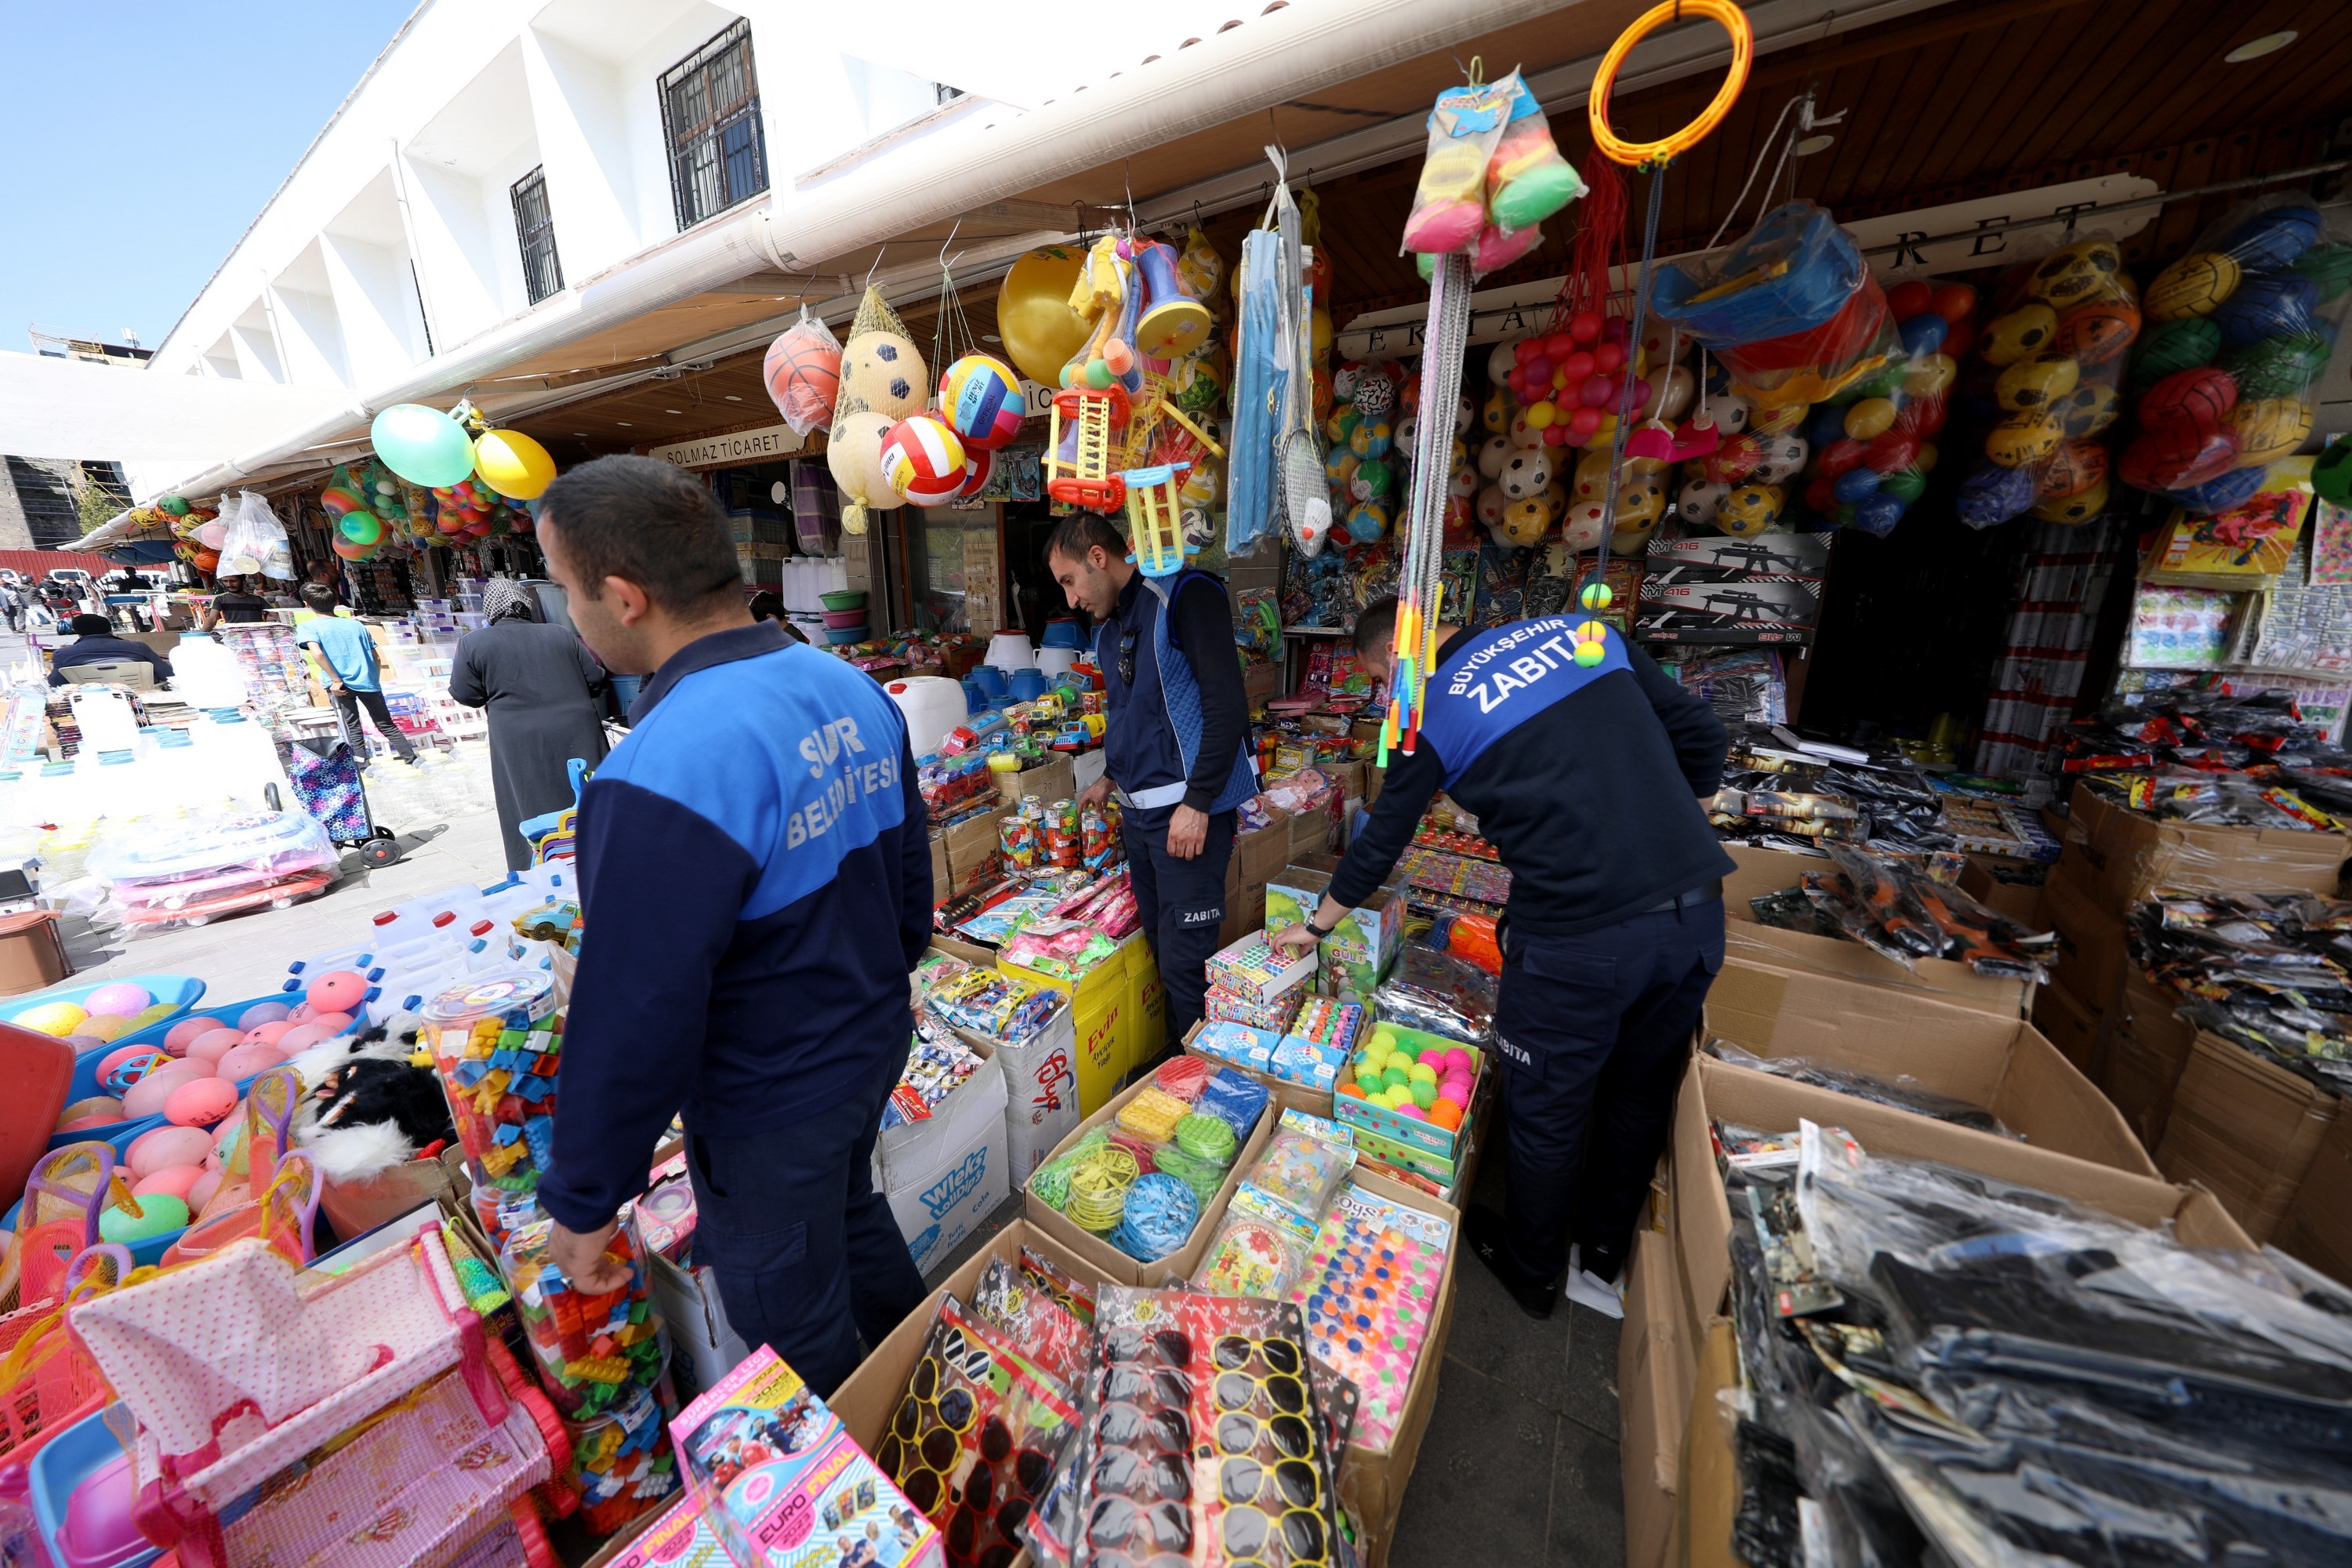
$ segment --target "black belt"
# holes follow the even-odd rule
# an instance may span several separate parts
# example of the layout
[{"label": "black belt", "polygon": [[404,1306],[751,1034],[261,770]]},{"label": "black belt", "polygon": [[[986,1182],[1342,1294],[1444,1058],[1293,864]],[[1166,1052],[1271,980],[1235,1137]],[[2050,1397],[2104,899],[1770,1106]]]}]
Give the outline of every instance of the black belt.
[{"label": "black belt", "polygon": [[1639,913],[1668,912],[1721,899],[1724,886],[1719,878],[1710,883],[1641,910]]}]

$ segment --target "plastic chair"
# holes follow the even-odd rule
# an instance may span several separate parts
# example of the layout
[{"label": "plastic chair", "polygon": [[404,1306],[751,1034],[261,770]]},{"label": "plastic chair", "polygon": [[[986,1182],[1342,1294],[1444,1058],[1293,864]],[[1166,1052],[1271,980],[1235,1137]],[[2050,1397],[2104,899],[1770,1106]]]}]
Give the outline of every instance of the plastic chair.
[{"label": "plastic chair", "polygon": [[142,690],[154,689],[156,683],[153,667],[142,660],[101,660],[70,666],[61,672],[68,684],[112,684]]}]

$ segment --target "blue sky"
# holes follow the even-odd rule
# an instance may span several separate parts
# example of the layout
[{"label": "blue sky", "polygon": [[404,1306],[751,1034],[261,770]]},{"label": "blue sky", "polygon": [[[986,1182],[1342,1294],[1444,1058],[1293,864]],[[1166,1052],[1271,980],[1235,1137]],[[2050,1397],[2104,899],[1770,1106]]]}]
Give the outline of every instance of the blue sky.
[{"label": "blue sky", "polygon": [[414,5],[415,0],[193,0],[179,5],[121,0],[0,0],[0,185],[10,209],[0,249],[0,350],[26,351],[29,324],[115,341],[129,328],[149,347],[158,343]]}]

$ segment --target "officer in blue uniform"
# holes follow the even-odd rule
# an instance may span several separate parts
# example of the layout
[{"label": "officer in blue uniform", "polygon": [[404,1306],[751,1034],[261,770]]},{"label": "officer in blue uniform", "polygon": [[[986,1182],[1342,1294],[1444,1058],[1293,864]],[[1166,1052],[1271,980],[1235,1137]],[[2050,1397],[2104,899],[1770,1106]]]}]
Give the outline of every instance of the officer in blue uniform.
[{"label": "officer in blue uniform", "polygon": [[1096,620],[1096,658],[1107,686],[1106,774],[1083,795],[1082,804],[1099,804],[1115,786],[1121,795],[1124,841],[1144,931],[1154,951],[1167,999],[1167,1039],[1172,1048],[1203,1016],[1207,960],[1217,950],[1236,807],[1256,792],[1255,765],[1248,742],[1247,700],[1235,652],[1230,601],[1221,580],[1189,568],[1161,579],[1142,575],[1119,534],[1102,517],[1082,511],[1060,522],[1048,542],[1048,564],[1072,607],[1086,609]]},{"label": "officer in blue uniform", "polygon": [[[1574,630],[1585,617],[1549,616],[1474,632],[1443,626],[1414,752],[1391,754],[1381,795],[1309,923],[1281,932],[1278,944],[1310,947],[1382,882],[1439,788],[1475,817],[1514,879],[1503,924],[1504,963],[1496,1021],[1509,1183],[1505,1212],[1474,1206],[1465,1216],[1465,1239],[1532,1317],[1549,1316],[1564,1269],[1572,1300],[1621,1317],[1619,1277],[1665,1133],[1694,1027],[1725,949],[1721,878],[1735,868],[1709,828],[1702,805],[1718,791],[1728,736],[1707,705],[1668,678],[1646,654],[1609,630],[1599,663],[1578,663]],[[1384,680],[1395,626],[1393,598],[1366,607],[1353,633],[1359,658]]]}]

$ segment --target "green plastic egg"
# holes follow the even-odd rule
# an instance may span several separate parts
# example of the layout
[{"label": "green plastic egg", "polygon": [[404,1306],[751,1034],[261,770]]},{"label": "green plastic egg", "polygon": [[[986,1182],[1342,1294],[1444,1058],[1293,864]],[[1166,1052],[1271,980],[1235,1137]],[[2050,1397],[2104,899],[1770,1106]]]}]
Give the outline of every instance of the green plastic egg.
[{"label": "green plastic egg", "polygon": [[137,1200],[143,1213],[134,1216],[117,1205],[110,1205],[100,1213],[100,1226],[101,1241],[128,1244],[157,1237],[187,1227],[191,1217],[186,1202],[167,1194],[152,1194]]}]

